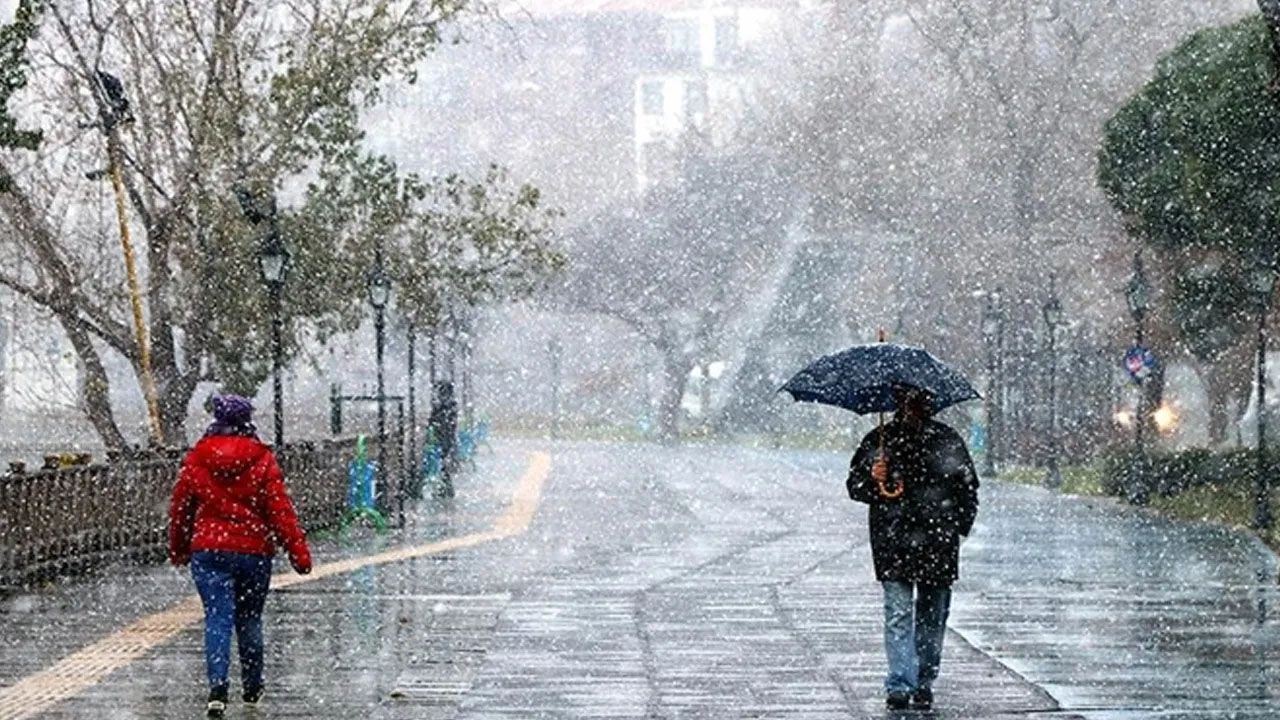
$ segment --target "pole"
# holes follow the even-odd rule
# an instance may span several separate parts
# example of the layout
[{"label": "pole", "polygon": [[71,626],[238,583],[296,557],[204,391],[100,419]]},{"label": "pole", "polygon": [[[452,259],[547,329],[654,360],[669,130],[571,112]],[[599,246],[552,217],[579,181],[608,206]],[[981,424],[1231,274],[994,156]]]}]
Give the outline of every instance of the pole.
[{"label": "pole", "polygon": [[559,392],[561,368],[561,345],[558,337],[552,337],[548,344],[548,348],[551,365],[552,416],[551,431],[551,440],[557,439],[559,434]]},{"label": "pole", "polygon": [[[1135,426],[1135,450],[1140,456],[1145,450],[1144,428],[1146,415],[1146,395],[1145,380],[1138,379],[1139,394],[1136,406],[1134,422]],[[1135,339],[1135,347],[1142,348],[1145,339],[1144,326],[1145,315],[1140,313],[1136,316]]]},{"label": "pole", "polygon": [[[996,474],[994,452],[994,424],[998,399],[996,387],[996,368],[994,303],[988,295],[986,311],[983,318],[983,327],[987,348],[987,384],[985,402],[987,444],[984,456],[984,475],[988,478],[994,478]],[[986,325],[989,319],[992,325]]]},{"label": "pole", "polygon": [[989,451],[994,467],[998,467],[1002,459],[1004,438],[1003,434],[1004,422],[1005,395],[1006,391],[1004,380],[1004,323],[1003,292],[998,288],[1000,295],[996,302],[996,310],[995,371],[994,378],[996,385],[994,412],[990,422],[989,439]]},{"label": "pole", "polygon": [[429,363],[428,372],[429,387],[433,393],[437,379],[437,339],[439,330],[437,325],[431,329],[428,338],[428,347]]},{"label": "pole", "polygon": [[1049,448],[1046,484],[1049,488],[1057,488],[1061,486],[1062,480],[1058,463],[1057,421],[1056,354],[1056,325],[1050,322],[1048,347],[1049,357],[1049,388],[1050,392],[1049,411]]},{"label": "pole", "polygon": [[[386,405],[384,377],[385,321],[384,308],[380,302],[375,308],[376,393],[377,411],[377,429],[379,442],[377,468],[377,504],[380,511],[387,512],[386,497]],[[381,238],[379,237],[375,250],[375,271],[380,279],[383,274],[383,258]]]},{"label": "pole", "polygon": [[416,352],[416,326],[410,321],[407,332],[408,356],[407,368],[408,378],[408,396],[409,412],[407,461],[406,466],[412,473],[414,488],[417,484],[417,466],[419,455],[416,443],[416,403],[415,380]]},{"label": "pole", "polygon": [[462,343],[460,360],[462,364],[462,375],[461,380],[463,404],[462,409],[462,419],[468,430],[475,428],[476,421],[475,414],[476,409],[475,402],[475,397],[472,393],[471,374],[471,336],[472,326],[469,319],[465,324],[465,330],[462,334]]},{"label": "pole", "polygon": [[146,329],[140,288],[126,213],[125,194],[119,160],[122,151],[116,129],[112,128],[107,131],[108,164],[115,197],[119,228],[131,301],[143,393],[147,405],[152,436],[157,445],[163,445],[164,440],[157,399],[156,390]]},{"label": "pole", "polygon": [[1266,347],[1266,335],[1265,331],[1266,303],[1260,303],[1259,310],[1257,344],[1257,375],[1256,379],[1257,409],[1257,441],[1255,489],[1255,509],[1254,528],[1260,530],[1269,530],[1272,522],[1269,504],[1269,481],[1266,470],[1266,414],[1265,391]]},{"label": "pole", "polygon": [[273,404],[275,439],[275,447],[278,451],[284,448],[283,382],[282,382],[282,289],[279,283],[273,282],[270,286],[272,322],[273,386]]},{"label": "pole", "polygon": [[405,514],[405,492],[404,481],[406,477],[405,468],[405,455],[404,451],[405,441],[405,409],[403,403],[398,398],[397,405],[398,436],[396,441],[401,452],[400,472],[397,481],[396,496],[398,528],[404,528],[406,523]]}]

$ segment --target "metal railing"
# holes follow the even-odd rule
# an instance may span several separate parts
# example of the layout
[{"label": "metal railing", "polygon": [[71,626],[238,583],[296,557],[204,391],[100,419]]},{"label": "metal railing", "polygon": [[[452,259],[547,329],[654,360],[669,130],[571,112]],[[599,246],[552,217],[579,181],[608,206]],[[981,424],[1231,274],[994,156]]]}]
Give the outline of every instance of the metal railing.
[{"label": "metal railing", "polygon": [[[27,471],[16,466],[0,478],[0,591],[32,585],[118,561],[155,562],[166,558],[169,500],[184,451],[165,451],[124,459],[115,457],[111,463]],[[312,531],[337,524],[346,508],[348,464],[356,452],[354,439],[288,444],[278,455],[302,526]],[[387,455],[398,457],[398,449],[394,444]],[[397,463],[388,462],[392,478]]]}]

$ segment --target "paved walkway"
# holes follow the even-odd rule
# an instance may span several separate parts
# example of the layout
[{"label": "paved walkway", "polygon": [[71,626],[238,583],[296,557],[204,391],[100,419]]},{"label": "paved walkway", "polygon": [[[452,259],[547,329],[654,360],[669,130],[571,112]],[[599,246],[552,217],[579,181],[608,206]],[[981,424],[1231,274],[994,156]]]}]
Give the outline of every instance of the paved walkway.
[{"label": "paved walkway", "polygon": [[[670,449],[634,445],[498,443],[498,453],[482,456],[480,470],[459,483],[460,500],[452,507],[416,508],[405,531],[347,543],[319,543],[315,553],[330,571],[274,591],[268,603],[268,702],[254,718],[881,718],[883,663],[878,586],[872,581],[863,509],[842,498],[844,458],[820,453],[780,453],[715,447]],[[984,486],[978,527],[966,546],[938,692],[935,718],[1275,718],[1280,710],[1269,689],[1276,676],[1266,660],[1280,650],[1272,616],[1275,568],[1271,555],[1238,533],[1162,521],[1103,502],[1062,498],[1035,489]],[[9,599],[0,606],[0,718],[199,718],[203,696],[199,625],[155,615],[190,598],[189,578],[177,569],[119,568],[107,575]],[[51,688],[48,668],[133,623],[145,652],[122,641],[99,663],[99,680],[35,714],[4,703],[37,672]],[[551,450],[552,462],[545,486],[532,486],[535,451]],[[230,717],[249,716],[234,702]]]}]

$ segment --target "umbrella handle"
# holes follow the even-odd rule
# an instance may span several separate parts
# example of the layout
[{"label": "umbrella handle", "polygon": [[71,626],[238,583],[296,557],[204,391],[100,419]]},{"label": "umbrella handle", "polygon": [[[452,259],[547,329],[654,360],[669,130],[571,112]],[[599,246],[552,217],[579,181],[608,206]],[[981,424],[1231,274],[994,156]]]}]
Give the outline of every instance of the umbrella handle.
[{"label": "umbrella handle", "polygon": [[[891,488],[888,477],[876,479],[879,494],[883,500],[896,500],[904,494],[905,488],[905,483],[894,483]],[[878,437],[879,444],[876,463],[883,462],[887,469],[888,460],[885,450],[883,413],[881,413]]]}]

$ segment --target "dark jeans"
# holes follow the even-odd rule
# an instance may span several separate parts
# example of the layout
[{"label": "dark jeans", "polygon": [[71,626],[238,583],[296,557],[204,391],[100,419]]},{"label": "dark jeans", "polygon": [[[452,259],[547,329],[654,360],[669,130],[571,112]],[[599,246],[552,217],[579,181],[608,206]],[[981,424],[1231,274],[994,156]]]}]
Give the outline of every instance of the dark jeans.
[{"label": "dark jeans", "polygon": [[234,627],[237,638],[242,678],[242,690],[248,694],[263,688],[263,663],[264,647],[262,615],[271,577],[272,557],[228,552],[197,552],[192,555],[191,571],[206,613],[204,641],[208,681],[212,691],[225,691],[228,687],[231,635]]},{"label": "dark jeans", "polygon": [[884,593],[885,625],[884,634],[889,670],[885,685],[887,691],[909,693],[919,689],[930,689],[938,675],[942,648],[951,597],[950,588],[891,581],[883,583]]}]

